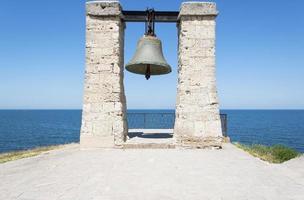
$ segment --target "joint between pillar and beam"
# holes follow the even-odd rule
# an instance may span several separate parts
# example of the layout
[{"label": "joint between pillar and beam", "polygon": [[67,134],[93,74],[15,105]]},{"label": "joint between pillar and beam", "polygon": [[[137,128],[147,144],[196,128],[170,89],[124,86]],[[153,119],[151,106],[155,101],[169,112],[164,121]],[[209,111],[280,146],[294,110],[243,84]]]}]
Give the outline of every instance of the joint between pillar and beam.
[{"label": "joint between pillar and beam", "polygon": [[[120,3],[117,1],[93,1],[87,3],[87,15],[98,18],[101,17],[119,17],[125,22],[146,22],[147,13],[146,11],[142,11],[122,10]],[[210,16],[215,17],[219,14],[216,8],[216,4],[211,2],[186,2],[182,4],[180,12],[178,11],[155,11],[155,22],[174,23],[179,23],[181,17],[186,16]]]},{"label": "joint between pillar and beam", "polygon": [[[180,17],[184,15],[185,14],[180,14],[180,12],[176,11],[155,11],[155,22],[162,23],[179,23],[180,19]],[[146,11],[122,11],[121,18],[124,22],[145,22],[146,20]],[[88,13],[88,15],[97,18],[103,16],[105,15],[92,14]],[[201,16],[211,16],[215,17],[218,15],[216,14],[204,14]],[[198,16],[196,15],[186,15],[189,16]],[[107,15],[110,16],[118,16],[116,15]]]},{"label": "joint between pillar and beam", "polygon": [[[146,11],[122,11],[122,13],[117,15],[102,15],[94,13],[89,13],[88,11],[87,15],[97,18],[102,17],[109,16],[107,17],[119,16],[125,22],[146,22],[146,19],[147,15]],[[178,20],[179,12],[175,11],[156,11],[155,14],[155,22],[168,23],[174,23],[178,22]]]}]

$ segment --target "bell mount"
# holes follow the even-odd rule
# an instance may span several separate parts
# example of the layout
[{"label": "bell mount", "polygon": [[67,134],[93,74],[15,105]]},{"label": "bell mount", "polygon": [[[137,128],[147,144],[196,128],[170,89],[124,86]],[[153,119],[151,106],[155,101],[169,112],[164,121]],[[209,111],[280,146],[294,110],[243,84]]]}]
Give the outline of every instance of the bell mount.
[{"label": "bell mount", "polygon": [[[151,36],[156,37],[155,30],[155,12],[153,8],[151,9],[147,8],[146,13],[145,30],[145,36]],[[147,64],[147,68],[145,74],[146,81],[147,80],[149,80],[151,76],[151,65],[149,64]]]},{"label": "bell mount", "polygon": [[145,30],[145,35],[148,36],[156,36],[155,33],[155,12],[153,8],[151,9],[147,9],[146,12]]}]

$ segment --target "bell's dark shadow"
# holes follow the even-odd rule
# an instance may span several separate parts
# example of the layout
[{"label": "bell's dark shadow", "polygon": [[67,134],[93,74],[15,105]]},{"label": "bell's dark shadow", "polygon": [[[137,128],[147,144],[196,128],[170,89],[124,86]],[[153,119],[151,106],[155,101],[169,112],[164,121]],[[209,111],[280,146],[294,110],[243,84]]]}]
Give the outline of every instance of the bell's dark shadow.
[{"label": "bell's dark shadow", "polygon": [[135,132],[129,132],[128,135],[130,139],[135,137],[151,139],[159,139],[172,138],[173,136],[173,134],[167,133],[151,133]]}]

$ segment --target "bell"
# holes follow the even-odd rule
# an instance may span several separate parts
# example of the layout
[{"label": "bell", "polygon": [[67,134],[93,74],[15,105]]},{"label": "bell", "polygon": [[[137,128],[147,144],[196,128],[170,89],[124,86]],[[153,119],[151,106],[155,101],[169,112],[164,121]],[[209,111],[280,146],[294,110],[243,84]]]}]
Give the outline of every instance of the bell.
[{"label": "bell", "polygon": [[150,75],[158,75],[167,74],[171,72],[171,68],[170,66],[166,61],[163,54],[162,50],[162,46],[161,42],[156,36],[152,35],[144,35],[138,42],[136,52],[134,56],[131,60],[126,66],[126,69],[130,72],[137,74],[141,74],[146,76],[146,79],[150,79]]}]

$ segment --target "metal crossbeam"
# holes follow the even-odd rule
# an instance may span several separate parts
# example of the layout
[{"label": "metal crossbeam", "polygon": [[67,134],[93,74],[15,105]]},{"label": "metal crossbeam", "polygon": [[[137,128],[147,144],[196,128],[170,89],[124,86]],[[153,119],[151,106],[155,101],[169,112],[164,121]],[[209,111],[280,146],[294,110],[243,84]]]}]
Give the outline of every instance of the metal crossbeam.
[{"label": "metal crossbeam", "polygon": [[[162,22],[171,23],[175,23],[179,20],[178,19],[179,12],[175,11],[155,11],[155,22]],[[144,22],[146,21],[147,13],[146,11],[122,11],[124,17],[124,21],[127,22]]]}]

